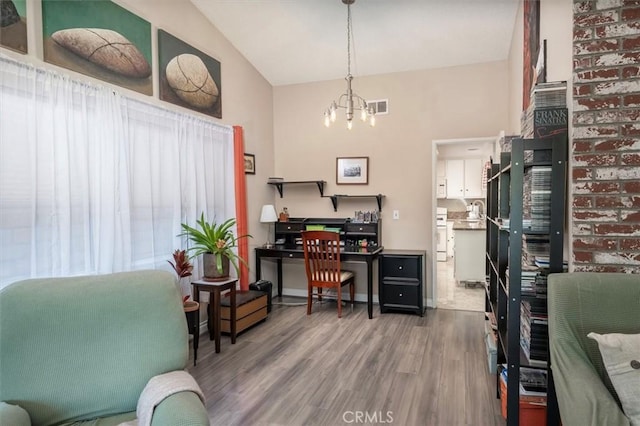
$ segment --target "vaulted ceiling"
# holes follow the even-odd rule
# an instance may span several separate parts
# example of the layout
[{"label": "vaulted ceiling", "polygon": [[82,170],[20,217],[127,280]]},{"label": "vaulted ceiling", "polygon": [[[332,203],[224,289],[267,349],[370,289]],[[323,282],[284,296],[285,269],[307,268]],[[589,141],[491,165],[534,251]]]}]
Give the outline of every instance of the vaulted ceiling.
[{"label": "vaulted ceiling", "polygon": [[[507,60],[520,0],[358,0],[351,6],[353,33],[353,42],[351,67],[353,76],[359,76]],[[347,6],[340,0],[191,0],[264,77],[274,86],[344,78],[347,73]]]}]

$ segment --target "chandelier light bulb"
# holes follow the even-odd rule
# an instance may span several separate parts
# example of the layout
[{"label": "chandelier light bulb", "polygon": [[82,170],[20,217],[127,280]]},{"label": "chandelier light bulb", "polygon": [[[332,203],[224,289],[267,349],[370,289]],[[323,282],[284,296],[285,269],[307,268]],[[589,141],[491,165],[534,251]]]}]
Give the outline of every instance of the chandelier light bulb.
[{"label": "chandelier light bulb", "polygon": [[364,122],[366,122],[367,118],[367,113],[366,108],[363,108],[361,111],[361,120]]},{"label": "chandelier light bulb", "polygon": [[347,126],[348,130],[351,130],[352,128],[352,120],[348,120],[347,122]]},{"label": "chandelier light bulb", "polygon": [[370,125],[371,127],[375,127],[375,121],[376,123],[375,116],[376,115],[371,115],[369,119]]},{"label": "chandelier light bulb", "polygon": [[331,123],[329,111],[325,111],[324,116],[324,125],[327,127],[329,127]]}]

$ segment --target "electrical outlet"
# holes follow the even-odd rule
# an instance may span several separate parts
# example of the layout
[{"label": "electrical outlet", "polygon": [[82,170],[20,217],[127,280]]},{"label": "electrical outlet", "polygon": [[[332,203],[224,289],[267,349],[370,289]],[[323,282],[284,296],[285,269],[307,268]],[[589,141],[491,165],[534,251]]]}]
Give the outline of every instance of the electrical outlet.
[{"label": "electrical outlet", "polygon": [[400,216],[399,214],[399,210],[394,210],[393,213],[393,218],[394,220],[398,220]]}]

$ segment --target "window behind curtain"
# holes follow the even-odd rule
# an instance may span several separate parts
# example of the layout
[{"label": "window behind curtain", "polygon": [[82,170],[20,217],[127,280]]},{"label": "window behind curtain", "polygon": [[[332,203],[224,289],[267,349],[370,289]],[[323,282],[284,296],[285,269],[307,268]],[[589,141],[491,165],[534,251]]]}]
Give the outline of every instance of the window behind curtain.
[{"label": "window behind curtain", "polygon": [[81,83],[51,71],[34,68],[0,56],[0,287],[23,278],[103,273],[140,269],[167,269],[173,250],[186,247],[187,242],[178,237],[181,222],[194,223],[202,211],[209,220],[222,220],[234,216],[233,153],[232,129],[194,116],[172,111],[121,96],[108,88]]}]

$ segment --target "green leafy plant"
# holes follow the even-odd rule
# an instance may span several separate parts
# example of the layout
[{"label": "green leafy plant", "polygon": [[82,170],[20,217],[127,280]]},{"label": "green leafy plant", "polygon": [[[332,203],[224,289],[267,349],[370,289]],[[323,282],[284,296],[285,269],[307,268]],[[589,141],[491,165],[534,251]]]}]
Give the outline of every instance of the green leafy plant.
[{"label": "green leafy plant", "polygon": [[194,245],[187,249],[192,258],[201,254],[210,253],[214,255],[216,260],[216,268],[220,274],[223,270],[222,258],[226,256],[239,274],[239,261],[248,267],[247,262],[236,254],[232,249],[236,247],[239,240],[246,237],[253,238],[248,234],[235,237],[231,229],[236,223],[236,218],[231,218],[220,224],[206,222],[203,211],[199,220],[196,221],[197,227],[192,227],[185,223],[181,224],[183,232],[178,236],[186,236]]}]

